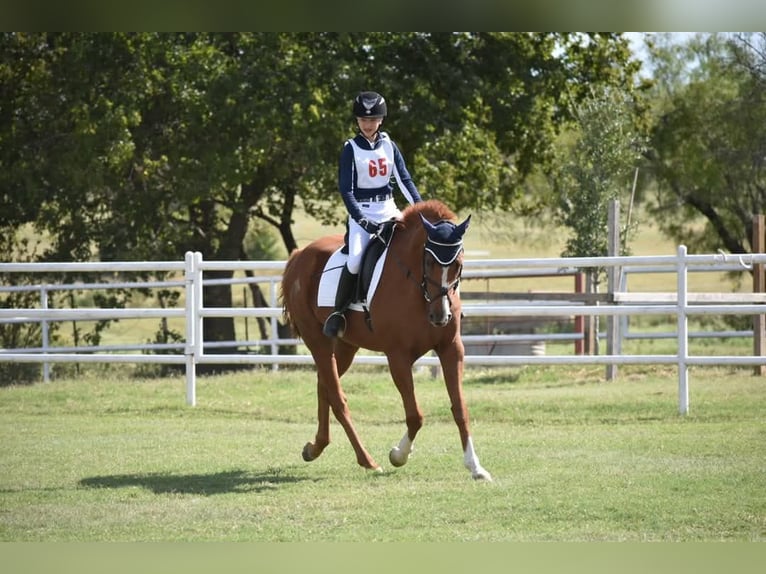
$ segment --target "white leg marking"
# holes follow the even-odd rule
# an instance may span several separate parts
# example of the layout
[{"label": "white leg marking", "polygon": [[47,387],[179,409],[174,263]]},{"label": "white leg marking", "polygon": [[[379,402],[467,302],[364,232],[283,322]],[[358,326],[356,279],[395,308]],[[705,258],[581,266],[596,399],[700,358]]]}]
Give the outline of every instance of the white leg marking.
[{"label": "white leg marking", "polygon": [[396,467],[403,466],[407,461],[409,456],[413,449],[413,442],[409,439],[407,431],[405,433],[398,445],[392,448],[389,454],[389,459],[392,465]]},{"label": "white leg marking", "polygon": [[[441,297],[441,300],[443,317],[448,317],[450,312],[449,306],[449,302],[448,297]],[[446,288],[449,286],[448,277],[448,268],[444,267],[442,270],[442,288]]]},{"label": "white leg marking", "polygon": [[467,469],[471,471],[472,478],[493,481],[490,473],[483,468],[475,451],[471,437],[469,437],[464,454],[464,464]]}]

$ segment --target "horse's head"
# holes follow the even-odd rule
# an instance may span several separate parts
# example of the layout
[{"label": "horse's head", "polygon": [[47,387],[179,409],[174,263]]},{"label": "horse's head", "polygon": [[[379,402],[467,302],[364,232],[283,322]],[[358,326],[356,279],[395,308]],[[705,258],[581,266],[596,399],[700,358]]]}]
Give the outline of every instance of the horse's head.
[{"label": "horse's head", "polygon": [[463,252],[463,237],[470,221],[470,215],[462,223],[458,224],[448,220],[441,220],[433,224],[421,214],[420,217],[426,232],[426,237],[423,256],[423,279],[421,285],[423,295],[428,304],[428,319],[433,326],[445,326],[450,322],[453,316],[453,301],[450,295],[456,293],[462,272]]}]

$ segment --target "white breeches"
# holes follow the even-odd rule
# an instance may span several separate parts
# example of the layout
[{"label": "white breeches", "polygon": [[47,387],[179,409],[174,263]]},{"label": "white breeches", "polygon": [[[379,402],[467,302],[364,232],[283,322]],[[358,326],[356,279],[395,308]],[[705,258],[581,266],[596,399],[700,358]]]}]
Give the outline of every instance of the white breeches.
[{"label": "white breeches", "polygon": [[[348,237],[348,259],[346,264],[350,272],[355,274],[359,272],[363,253],[372,236],[360,226],[349,216],[348,223],[349,232]],[[383,202],[360,202],[359,205],[364,217],[372,221],[380,223],[393,218],[397,218],[401,216],[401,212],[397,207],[393,198]]]}]

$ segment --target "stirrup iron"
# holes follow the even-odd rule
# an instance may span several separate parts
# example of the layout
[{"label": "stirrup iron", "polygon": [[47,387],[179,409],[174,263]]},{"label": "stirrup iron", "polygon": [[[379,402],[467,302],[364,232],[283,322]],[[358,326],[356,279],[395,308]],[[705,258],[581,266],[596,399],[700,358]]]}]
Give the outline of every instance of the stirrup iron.
[{"label": "stirrup iron", "polygon": [[335,311],[329,315],[324,324],[323,329],[323,334],[328,337],[333,338],[342,336],[344,334],[346,327],[346,319],[343,311]]}]

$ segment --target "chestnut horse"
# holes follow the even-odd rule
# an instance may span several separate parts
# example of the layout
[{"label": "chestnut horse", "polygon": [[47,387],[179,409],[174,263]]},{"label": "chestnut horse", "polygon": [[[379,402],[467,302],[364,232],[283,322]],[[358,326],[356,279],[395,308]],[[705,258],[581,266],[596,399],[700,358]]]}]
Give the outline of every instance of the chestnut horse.
[{"label": "chestnut horse", "polygon": [[440,361],[453,415],[458,428],[466,467],[475,479],[491,480],[491,476],[481,465],[474,449],[469,427],[469,416],[462,389],[464,350],[460,332],[461,304],[458,288],[463,262],[463,236],[471,216],[460,224],[454,223],[456,215],[440,201],[430,200],[406,207],[396,224],[376,290],[369,304],[369,318],[360,310],[346,310],[346,330],[337,338],[329,338],[323,334],[323,323],[332,310],[332,306],[317,306],[320,279],[330,256],[343,245],[343,236],[337,235],[323,237],[292,253],[284,271],[281,297],[286,321],[290,324],[295,335],[303,340],[315,361],[317,374],[318,428],[314,442],[306,444],[302,452],[304,460],[311,461],[319,457],[330,441],[330,408],[345,431],[362,468],[378,471],[382,469],[364,447],[354,427],[340,379],[350,366],[359,347],[386,354],[390,373],[403,401],[407,430],[398,444],[389,453],[390,463],[397,468],[407,462],[416,436],[423,423],[423,415],[415,396],[412,369],[415,361],[429,351],[435,351]]}]

